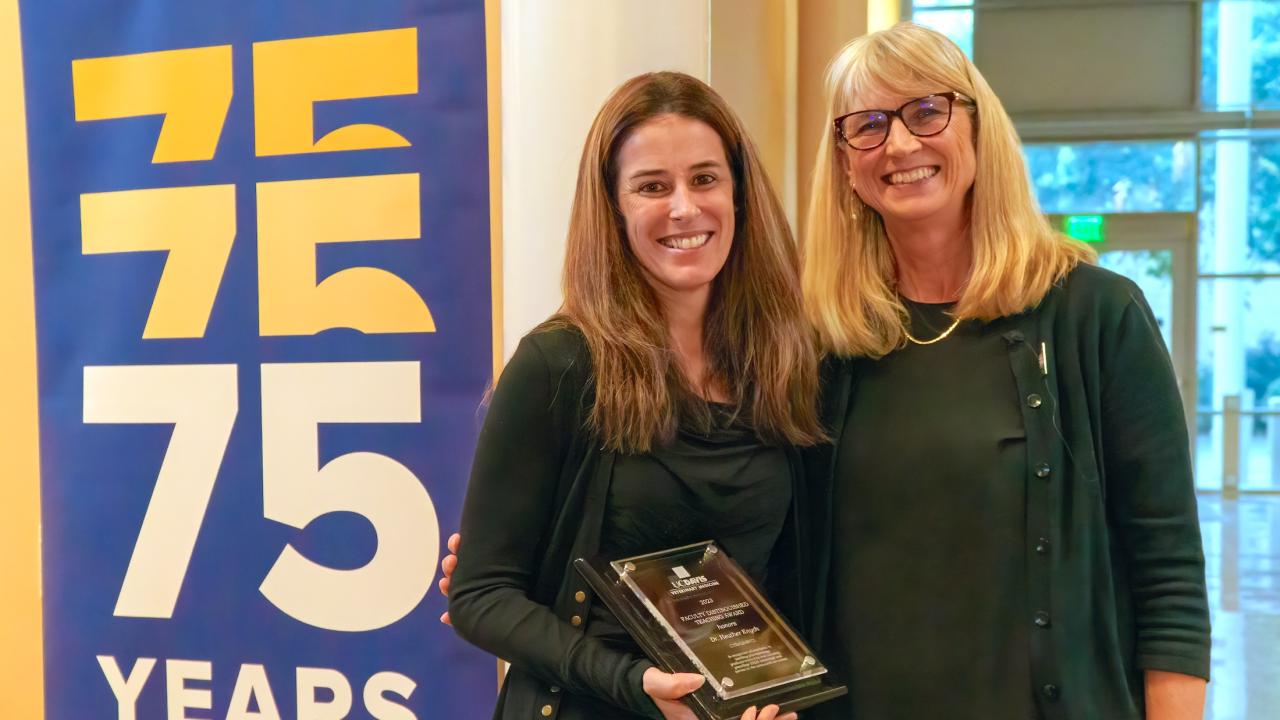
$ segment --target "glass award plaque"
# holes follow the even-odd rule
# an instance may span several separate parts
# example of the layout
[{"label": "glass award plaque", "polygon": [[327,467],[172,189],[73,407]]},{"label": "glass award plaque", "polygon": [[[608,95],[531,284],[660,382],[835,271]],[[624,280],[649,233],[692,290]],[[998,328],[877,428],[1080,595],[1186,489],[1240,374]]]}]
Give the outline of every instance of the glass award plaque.
[{"label": "glass award plaque", "polygon": [[708,681],[684,700],[701,720],[737,719],[747,707],[778,703],[784,712],[799,710],[845,693],[847,689],[834,681],[806,643],[768,601],[747,574],[711,541],[614,561],[578,559],[574,565],[646,653],[663,671],[700,673]]}]

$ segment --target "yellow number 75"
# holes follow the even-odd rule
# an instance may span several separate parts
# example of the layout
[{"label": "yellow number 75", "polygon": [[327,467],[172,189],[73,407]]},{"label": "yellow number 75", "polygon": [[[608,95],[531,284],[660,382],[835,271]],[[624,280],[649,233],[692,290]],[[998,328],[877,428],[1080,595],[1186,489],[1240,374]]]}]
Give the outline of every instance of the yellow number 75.
[{"label": "yellow number 75", "polygon": [[[260,335],[307,335],[342,326],[368,333],[435,332],[434,319],[418,292],[396,274],[372,267],[347,267],[319,281],[316,275],[315,245],[325,243],[415,239],[420,237],[419,175],[397,174],[258,183],[258,262],[259,330]],[[168,251],[168,255],[143,332],[142,338],[188,338],[204,336],[235,236],[235,188],[231,184],[90,193],[81,195],[82,250],[87,254]]]},{"label": "yellow number 75", "polygon": [[[413,94],[418,88],[416,27],[387,30],[260,42],[254,44],[255,130],[257,156],[407,147],[410,141],[390,129],[372,124],[358,124],[341,127],[314,139],[314,102]],[[213,159],[233,95],[232,46],[223,45],[74,60],[71,64],[76,120],[91,121],[157,115],[164,117],[152,158],[153,164]]]},{"label": "yellow number 75", "polygon": [[[436,325],[426,304],[412,287],[390,272],[368,267],[347,268],[319,281],[315,276],[314,244],[321,243],[420,238],[419,178],[417,173],[262,183],[258,184],[259,331],[261,335],[305,335],[343,326],[368,333],[433,332]],[[255,125],[257,155],[278,155],[409,146],[409,142],[392,130],[373,124],[350,124],[314,139],[314,102],[415,93],[418,89],[416,28],[400,29],[261,42],[254,45]],[[168,255],[142,335],[143,339],[204,337],[236,234],[236,193],[233,184],[88,193],[81,196],[83,253],[90,254],[166,251]],[[217,46],[78,60],[72,63],[76,119],[88,121],[151,115],[164,116],[152,159],[154,163],[207,160],[214,156],[232,97],[232,46]]]}]

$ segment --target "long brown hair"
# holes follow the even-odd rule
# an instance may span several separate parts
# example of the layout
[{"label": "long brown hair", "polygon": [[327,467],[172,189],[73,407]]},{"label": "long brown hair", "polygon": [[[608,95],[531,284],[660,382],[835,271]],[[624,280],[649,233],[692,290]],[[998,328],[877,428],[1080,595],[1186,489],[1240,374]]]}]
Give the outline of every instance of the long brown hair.
[{"label": "long brown hair", "polygon": [[823,438],[816,411],[817,374],[815,345],[803,313],[799,284],[799,252],[754,146],[742,124],[719,95],[702,81],[681,73],[661,72],[636,76],[615,90],[599,111],[585,141],[569,225],[563,280],[564,302],[558,315],[544,325],[572,324],[584,335],[593,365],[594,401],[587,422],[609,450],[646,453],[654,442],[672,438],[680,424],[703,431],[711,426],[710,406],[679,369],[663,313],[628,244],[617,197],[618,149],[633,130],[658,115],[675,114],[703,122],[716,131],[723,143],[733,179],[736,232],[727,261],[714,282],[705,322],[704,342],[710,379],[728,390],[731,402],[765,442],[811,444]]},{"label": "long brown hair", "polygon": [[896,265],[881,216],[858,197],[847,182],[837,156],[840,151],[831,129],[834,118],[852,110],[852,98],[869,88],[881,88],[907,95],[953,90],[972,100],[961,106],[974,115],[977,175],[970,195],[973,268],[954,310],[956,317],[989,320],[1018,313],[1039,303],[1050,288],[1080,262],[1092,262],[1097,256],[1092,249],[1053,230],[1037,206],[1014,126],[996,95],[973,64],[951,40],[934,30],[906,22],[851,41],[834,56],[826,75],[826,128],[815,164],[806,231],[803,282],[809,315],[827,351],[846,355],[880,357],[905,344],[906,310],[896,293]]}]

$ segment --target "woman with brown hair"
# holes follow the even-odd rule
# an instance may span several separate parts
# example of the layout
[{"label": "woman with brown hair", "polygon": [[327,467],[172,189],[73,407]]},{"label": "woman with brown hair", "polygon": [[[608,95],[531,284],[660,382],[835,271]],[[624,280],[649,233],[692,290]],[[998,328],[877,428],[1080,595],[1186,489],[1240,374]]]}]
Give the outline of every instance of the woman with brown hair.
[{"label": "woman with brown hair", "polygon": [[[461,636],[511,663],[494,718],[564,718],[693,717],[676,699],[701,685],[701,675],[671,675],[657,671],[572,567],[573,559],[601,554],[622,558],[713,538],[787,609],[799,609],[797,570],[801,539],[796,521],[804,490],[797,447],[819,442],[816,357],[800,298],[798,253],[752,142],[726,103],[702,82],[680,73],[654,73],[633,78],[614,92],[597,115],[585,143],[571,215],[561,311],[523,339],[496,386],[479,441],[460,528],[467,539],[451,581],[450,616]],[[760,711],[759,720],[775,718],[775,705]]]}]

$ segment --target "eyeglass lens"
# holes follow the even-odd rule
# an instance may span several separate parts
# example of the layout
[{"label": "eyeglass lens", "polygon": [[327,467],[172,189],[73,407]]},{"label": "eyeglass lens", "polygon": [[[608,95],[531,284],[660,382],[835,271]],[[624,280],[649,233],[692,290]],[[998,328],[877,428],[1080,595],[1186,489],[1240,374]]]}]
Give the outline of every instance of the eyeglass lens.
[{"label": "eyeglass lens", "polygon": [[894,113],[880,111],[868,111],[851,115],[842,120],[841,134],[852,147],[859,149],[871,149],[884,142],[888,134],[892,115],[897,115],[911,134],[918,136],[927,136],[939,133],[946,128],[950,117],[950,99],[945,96],[932,96],[912,101]]}]

